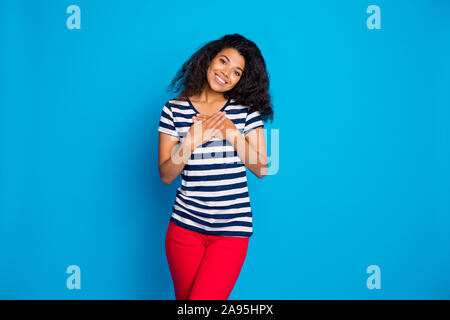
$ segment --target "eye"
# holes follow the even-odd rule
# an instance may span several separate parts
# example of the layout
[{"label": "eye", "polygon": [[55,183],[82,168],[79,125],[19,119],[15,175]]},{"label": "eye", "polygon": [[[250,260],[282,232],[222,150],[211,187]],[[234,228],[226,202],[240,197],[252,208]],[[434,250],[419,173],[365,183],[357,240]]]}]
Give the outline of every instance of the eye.
[{"label": "eye", "polygon": [[227,61],[225,61],[225,60],[221,58],[220,60],[222,63]]},{"label": "eye", "polygon": [[235,74],[238,76],[240,76],[240,73],[236,71]]}]

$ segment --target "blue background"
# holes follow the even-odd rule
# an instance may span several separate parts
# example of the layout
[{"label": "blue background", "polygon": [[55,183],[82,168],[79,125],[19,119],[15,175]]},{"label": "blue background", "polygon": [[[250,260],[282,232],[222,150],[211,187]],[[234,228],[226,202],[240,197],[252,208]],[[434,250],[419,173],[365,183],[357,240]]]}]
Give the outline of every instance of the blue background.
[{"label": "blue background", "polygon": [[[270,129],[279,130],[279,172],[259,180],[247,170],[254,226],[247,257],[230,299],[450,299],[450,1],[441,1],[170,1],[0,1],[0,299],[175,299],[164,247],[164,238],[180,178],[168,186],[158,179],[158,123],[163,104],[174,95],[165,90],[182,63],[207,42],[236,31],[256,43],[266,59],[275,113],[273,123],[264,123],[270,140]],[[73,264],[81,267],[81,290],[68,290],[66,268]],[[366,7],[374,4],[381,8],[381,30],[368,30]],[[73,3],[81,8],[81,29],[68,30],[66,8]],[[381,289],[367,289],[368,265],[378,265],[381,270]]]}]

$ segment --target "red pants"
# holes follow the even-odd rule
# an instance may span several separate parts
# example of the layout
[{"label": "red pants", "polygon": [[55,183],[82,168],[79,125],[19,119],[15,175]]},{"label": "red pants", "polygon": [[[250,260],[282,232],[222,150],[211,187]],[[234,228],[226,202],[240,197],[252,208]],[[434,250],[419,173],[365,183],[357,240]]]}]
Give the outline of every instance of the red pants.
[{"label": "red pants", "polygon": [[168,227],[166,235],[165,244],[166,254],[174,286],[175,294],[177,300],[227,300],[236,282],[247,254],[249,238],[245,238],[226,236],[220,236],[208,235],[185,229],[170,221]]}]

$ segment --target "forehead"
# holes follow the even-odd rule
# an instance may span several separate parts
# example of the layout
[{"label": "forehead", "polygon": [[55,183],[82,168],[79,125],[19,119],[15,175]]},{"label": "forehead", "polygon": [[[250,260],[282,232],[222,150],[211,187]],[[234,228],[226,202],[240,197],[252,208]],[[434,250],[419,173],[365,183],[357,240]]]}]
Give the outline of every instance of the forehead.
[{"label": "forehead", "polygon": [[244,68],[245,64],[245,60],[243,56],[235,49],[231,48],[227,48],[222,50],[217,54],[217,57],[221,57],[219,56],[224,55],[229,58],[231,62],[238,66],[242,68]]}]

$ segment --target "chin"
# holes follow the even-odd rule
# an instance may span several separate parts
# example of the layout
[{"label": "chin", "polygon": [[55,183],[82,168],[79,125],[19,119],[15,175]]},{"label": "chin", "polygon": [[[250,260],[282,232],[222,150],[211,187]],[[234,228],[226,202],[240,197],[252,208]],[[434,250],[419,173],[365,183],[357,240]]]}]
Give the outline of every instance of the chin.
[{"label": "chin", "polygon": [[209,84],[211,89],[217,92],[225,92],[229,90],[228,87],[224,88],[226,87],[221,87],[221,86],[215,83],[211,84],[211,83]]}]

